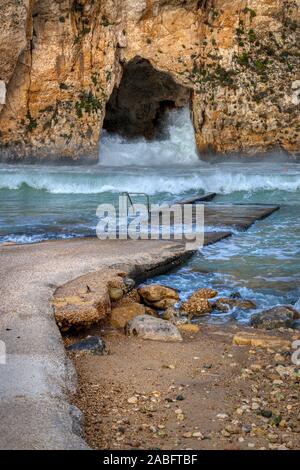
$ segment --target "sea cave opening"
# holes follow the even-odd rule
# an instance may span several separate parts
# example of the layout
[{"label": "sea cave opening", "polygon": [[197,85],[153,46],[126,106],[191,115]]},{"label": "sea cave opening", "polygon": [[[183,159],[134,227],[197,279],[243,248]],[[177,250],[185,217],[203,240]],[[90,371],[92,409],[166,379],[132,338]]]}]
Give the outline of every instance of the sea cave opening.
[{"label": "sea cave opening", "polygon": [[106,106],[106,113],[103,125],[103,128],[110,133],[116,133],[124,137],[129,138],[145,137],[150,140],[156,138],[164,131],[163,126],[164,117],[167,110],[188,107],[190,103],[190,90],[175,82],[170,74],[155,69],[148,60],[136,56],[134,59],[124,65],[123,75],[120,84],[115,87]]}]

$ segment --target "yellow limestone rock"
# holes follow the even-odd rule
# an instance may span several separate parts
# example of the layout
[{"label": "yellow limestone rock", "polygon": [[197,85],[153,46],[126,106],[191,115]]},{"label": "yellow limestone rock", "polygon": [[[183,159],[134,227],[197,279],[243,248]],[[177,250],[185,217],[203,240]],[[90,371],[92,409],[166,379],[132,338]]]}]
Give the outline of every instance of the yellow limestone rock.
[{"label": "yellow limestone rock", "polygon": [[290,348],[291,344],[289,340],[284,339],[274,336],[262,334],[258,334],[249,332],[238,332],[233,338],[233,344],[236,345],[256,347],[265,348],[272,348],[279,349]]},{"label": "yellow limestone rock", "polygon": [[138,303],[128,303],[128,304],[118,307],[112,309],[110,317],[110,324],[115,328],[124,328],[128,321],[135,317],[139,315],[143,315],[145,312],[145,306]]},{"label": "yellow limestone rock", "polygon": [[145,286],[137,290],[139,294],[143,298],[144,302],[149,306],[153,308],[164,310],[174,305],[179,299],[177,292],[173,289],[157,284]]},{"label": "yellow limestone rock", "polygon": [[178,324],[176,325],[179,330],[188,333],[198,333],[200,331],[200,327],[198,325],[194,324],[190,324],[186,323],[187,324]]}]

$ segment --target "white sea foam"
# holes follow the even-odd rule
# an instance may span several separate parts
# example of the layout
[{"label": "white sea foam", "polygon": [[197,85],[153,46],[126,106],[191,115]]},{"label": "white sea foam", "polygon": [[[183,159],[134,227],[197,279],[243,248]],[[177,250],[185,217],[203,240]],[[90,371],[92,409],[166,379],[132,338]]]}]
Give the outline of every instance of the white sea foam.
[{"label": "white sea foam", "polygon": [[120,136],[103,131],[100,146],[99,164],[102,166],[126,166],[130,165],[137,166],[148,166],[153,167],[158,166],[191,165],[199,163],[199,157],[196,151],[196,147],[193,127],[188,108],[182,108],[182,109],[170,112],[167,117],[165,125],[165,137],[151,141],[141,138],[132,140],[128,140]]},{"label": "white sea foam", "polygon": [[106,192],[145,192],[151,195],[161,193],[180,194],[190,191],[198,192],[202,190],[226,194],[238,191],[251,191],[272,190],[297,191],[300,187],[300,165],[289,163],[275,163],[270,155],[270,163],[266,161],[262,163],[244,162],[210,164],[199,159],[196,151],[193,127],[187,108],[170,112],[166,122],[166,138],[149,142],[144,139],[129,141],[117,135],[104,133],[101,140],[99,164],[94,166],[70,167],[40,166],[0,166],[0,189],[18,189],[24,184],[35,190],[43,190],[56,194],[96,194]]},{"label": "white sea foam", "polygon": [[185,171],[180,174],[176,171],[167,171],[163,169],[157,173],[149,170],[144,173],[136,171],[110,172],[102,172],[95,170],[93,174],[83,169],[78,171],[62,169],[50,170],[45,167],[39,169],[25,168],[12,171],[5,168],[0,168],[0,189],[18,189],[24,184],[33,189],[46,191],[56,194],[96,194],[110,191],[115,192],[123,191],[144,192],[151,194],[163,193],[178,194],[188,191],[213,191],[219,193],[227,194],[238,191],[280,190],[289,191],[296,191],[300,189],[300,174],[280,174],[276,173],[262,174],[252,174],[248,172],[226,171],[222,168],[216,169],[204,169],[194,168],[189,171]]}]

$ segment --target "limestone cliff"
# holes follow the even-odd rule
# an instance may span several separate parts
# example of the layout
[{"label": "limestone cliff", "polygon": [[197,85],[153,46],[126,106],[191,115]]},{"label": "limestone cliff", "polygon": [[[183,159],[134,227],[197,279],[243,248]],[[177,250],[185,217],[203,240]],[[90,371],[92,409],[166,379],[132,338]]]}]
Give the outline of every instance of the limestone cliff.
[{"label": "limestone cliff", "polygon": [[[251,153],[279,148],[294,154],[300,151],[300,0],[0,0],[0,160],[5,161],[30,161],[34,159],[64,161],[97,160],[99,139],[102,126],[118,131],[139,131],[145,134],[145,129],[152,129],[162,108],[190,103],[199,152],[229,153],[234,152]],[[120,123],[126,123],[122,130],[118,128]]]}]

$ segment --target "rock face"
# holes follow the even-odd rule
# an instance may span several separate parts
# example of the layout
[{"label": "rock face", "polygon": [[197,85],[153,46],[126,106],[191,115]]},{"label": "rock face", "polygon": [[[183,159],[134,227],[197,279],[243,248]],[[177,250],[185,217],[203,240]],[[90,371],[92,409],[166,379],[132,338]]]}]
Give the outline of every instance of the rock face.
[{"label": "rock face", "polygon": [[269,330],[283,327],[284,328],[289,328],[293,326],[293,322],[299,319],[300,315],[293,307],[287,306],[277,306],[270,309],[261,312],[252,316],[251,321],[251,325],[257,328]]},{"label": "rock face", "polygon": [[176,83],[169,74],[158,71],[152,67],[151,63],[139,57],[131,61],[124,67],[124,71],[120,86],[116,86],[107,104],[104,126],[108,131],[117,132],[126,136],[134,137],[141,135],[150,138],[155,135],[156,127],[161,116],[166,108],[180,107],[189,104],[190,93],[188,89]]},{"label": "rock face", "polygon": [[182,338],[176,326],[171,323],[170,322],[147,315],[140,315],[129,321],[126,326],[126,333],[129,335],[137,336],[143,339],[161,341],[168,341],[173,342],[182,341]]},{"label": "rock face", "polygon": [[21,0],[17,1],[11,0],[0,0],[0,50],[0,113],[2,106],[6,104],[6,89],[7,85],[11,80],[18,62],[24,57],[26,49],[32,36],[32,0]]},{"label": "rock face", "polygon": [[[221,153],[236,152],[251,153],[277,148],[299,154],[300,140],[300,99],[299,70],[300,0],[294,0],[140,0],[19,0],[0,0],[1,13],[0,26],[0,155],[1,161],[49,159],[65,161],[96,161],[98,157],[98,144],[103,122],[108,128],[125,133],[139,133],[152,135],[159,122],[159,113],[167,106],[178,106],[190,102],[198,150],[204,154],[212,151]],[[132,73],[138,63],[142,75]],[[141,76],[145,82],[144,93],[141,84]],[[134,78],[128,87],[128,76]]]}]

